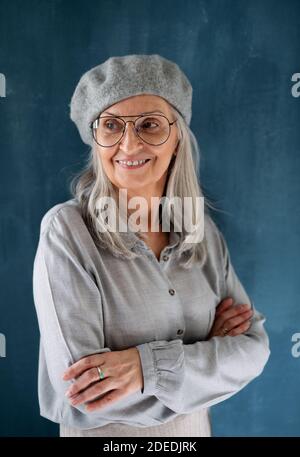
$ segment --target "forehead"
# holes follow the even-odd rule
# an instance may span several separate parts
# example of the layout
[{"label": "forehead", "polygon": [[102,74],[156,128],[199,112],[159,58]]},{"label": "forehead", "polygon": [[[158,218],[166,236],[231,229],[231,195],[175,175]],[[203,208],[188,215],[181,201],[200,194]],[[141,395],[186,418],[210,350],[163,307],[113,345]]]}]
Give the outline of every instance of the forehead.
[{"label": "forehead", "polygon": [[114,104],[104,110],[103,113],[109,112],[109,113],[117,115],[124,115],[137,114],[156,111],[161,112],[164,114],[170,114],[170,110],[168,102],[161,97],[153,95],[143,94],[130,97]]}]

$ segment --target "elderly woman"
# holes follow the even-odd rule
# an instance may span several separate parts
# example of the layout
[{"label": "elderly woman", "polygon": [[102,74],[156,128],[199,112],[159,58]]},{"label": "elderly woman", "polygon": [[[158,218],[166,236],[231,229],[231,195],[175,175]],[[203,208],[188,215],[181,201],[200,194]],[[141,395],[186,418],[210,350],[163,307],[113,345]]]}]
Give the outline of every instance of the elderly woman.
[{"label": "elderly woman", "polygon": [[[153,199],[192,199],[191,210],[185,213],[195,221],[199,199],[204,198],[197,179],[199,152],[196,139],[190,129],[192,90],[189,80],[175,63],[156,54],[113,57],[84,74],[77,85],[71,101],[71,116],[84,142],[92,147],[87,167],[71,182],[72,199],[54,206],[43,216],[33,272],[33,290],[41,337],[39,363],[39,398],[41,415],[60,424],[60,436],[211,436],[210,407],[234,395],[262,372],[270,354],[268,337],[264,328],[265,317],[254,308],[233,268],[225,239],[210,216],[206,203],[196,231],[200,237],[196,243],[186,228],[177,231],[178,213],[167,211],[170,218],[168,230],[164,230],[165,220],[164,202],[155,212],[152,203]],[[140,206],[139,219],[144,221],[143,230],[133,228],[132,220],[137,202]],[[153,222],[157,223],[158,230],[152,230]]]}]

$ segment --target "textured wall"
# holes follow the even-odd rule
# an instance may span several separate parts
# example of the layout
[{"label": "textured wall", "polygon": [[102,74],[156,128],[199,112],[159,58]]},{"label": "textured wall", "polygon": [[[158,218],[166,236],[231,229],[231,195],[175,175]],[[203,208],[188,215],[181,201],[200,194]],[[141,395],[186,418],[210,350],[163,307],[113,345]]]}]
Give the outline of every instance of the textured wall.
[{"label": "textured wall", "polygon": [[32,1],[0,0],[0,71],[6,78],[6,97],[0,97],[1,218],[0,223],[1,256],[0,331],[6,344],[6,357],[0,357],[0,435],[56,436],[59,428],[39,416],[37,396],[37,365],[39,336],[32,295],[32,269],[41,217],[48,208],[69,198],[68,183],[72,173],[80,169],[88,151],[69,118],[68,105],[77,81],[84,71],[114,55],[138,53],[158,53],[177,62],[188,76],[194,88],[192,128],[199,142],[202,154],[200,177],[205,193],[222,211],[216,213],[216,219],[227,240],[235,268],[257,308],[267,316],[266,327],[270,335],[272,355],[263,375],[246,387],[242,392],[212,409],[214,434],[218,436],[299,435],[300,425],[299,402],[300,386],[298,381],[300,360],[291,355],[291,336],[300,329],[299,294],[300,198],[300,99],[291,95],[291,76],[300,70],[300,2],[290,0],[208,1],[103,1],[99,2],[46,0]]}]

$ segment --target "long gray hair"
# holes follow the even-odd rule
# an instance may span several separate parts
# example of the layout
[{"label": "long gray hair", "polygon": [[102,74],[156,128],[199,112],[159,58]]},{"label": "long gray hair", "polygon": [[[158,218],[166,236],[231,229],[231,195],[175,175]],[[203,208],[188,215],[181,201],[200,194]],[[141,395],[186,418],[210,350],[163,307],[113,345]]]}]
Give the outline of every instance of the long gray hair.
[{"label": "long gray hair", "polygon": [[[97,203],[101,199],[108,197],[113,198],[117,204],[118,196],[117,191],[105,173],[101,160],[94,143],[91,149],[86,164],[82,170],[71,179],[70,186],[70,192],[79,205],[82,216],[97,246],[110,250],[112,254],[130,259],[134,258],[140,255],[127,248],[126,241],[118,230],[110,231],[106,219],[111,220],[107,215],[107,210],[104,218],[99,211]],[[177,196],[182,202],[187,197],[191,197],[193,222],[198,215],[196,205],[196,197],[203,197],[204,201],[204,211],[207,211],[207,207],[214,207],[203,195],[197,176],[200,163],[200,153],[197,141],[193,133],[181,115],[170,105],[171,110],[177,121],[178,144],[177,153],[170,161],[164,194],[170,202]],[[189,268],[193,265],[194,261],[199,261],[202,265],[206,262],[207,250],[205,235],[200,243],[187,243],[188,235],[183,229],[180,235],[180,241],[177,252],[178,260],[182,267]],[[142,239],[147,239],[147,234],[137,231],[136,236]],[[174,225],[174,215],[169,213],[170,223]]]}]

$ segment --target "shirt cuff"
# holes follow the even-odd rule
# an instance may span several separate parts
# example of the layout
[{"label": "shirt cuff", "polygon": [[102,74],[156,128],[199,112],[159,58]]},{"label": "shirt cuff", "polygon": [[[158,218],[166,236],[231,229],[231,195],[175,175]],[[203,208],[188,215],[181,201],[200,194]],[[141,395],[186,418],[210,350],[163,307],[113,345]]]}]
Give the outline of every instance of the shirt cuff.
[{"label": "shirt cuff", "polygon": [[144,387],[141,391],[142,394],[147,395],[159,395],[162,391],[167,392],[172,392],[181,386],[184,373],[184,361],[183,342],[179,339],[169,341],[163,340],[144,343],[136,346],[139,352],[140,356],[143,373],[144,383]]},{"label": "shirt cuff", "polygon": [[153,354],[152,350],[149,345],[149,343],[145,343],[136,346],[139,352],[142,367],[144,383],[144,387],[141,389],[141,393],[145,395],[154,395],[156,388],[156,374],[154,364],[155,363]]}]

